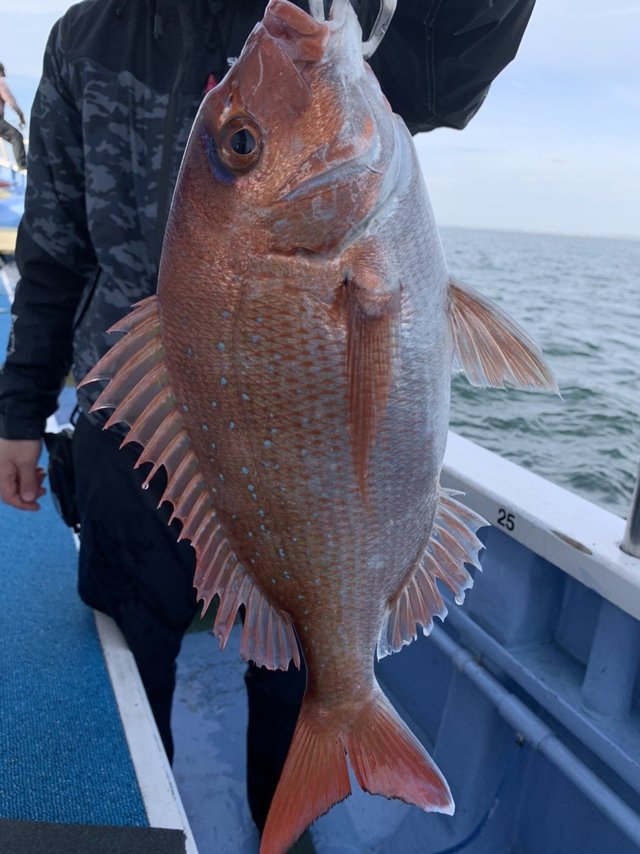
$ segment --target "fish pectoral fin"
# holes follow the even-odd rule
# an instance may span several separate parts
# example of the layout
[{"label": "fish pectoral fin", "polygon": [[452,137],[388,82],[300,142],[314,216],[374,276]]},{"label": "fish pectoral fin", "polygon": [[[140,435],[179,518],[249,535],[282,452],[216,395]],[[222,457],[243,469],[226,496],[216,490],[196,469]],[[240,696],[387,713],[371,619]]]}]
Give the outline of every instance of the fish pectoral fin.
[{"label": "fish pectoral fin", "polygon": [[358,485],[362,496],[366,498],[369,455],[374,445],[379,425],[385,414],[393,378],[397,352],[400,315],[400,288],[390,291],[381,284],[375,274],[366,270],[360,272],[359,276],[345,281],[347,338],[347,393],[348,421],[351,437],[352,453]]},{"label": "fish pectoral fin", "polygon": [[168,482],[159,503],[169,502],[174,506],[170,522],[175,518],[183,524],[179,539],[189,539],[196,553],[194,585],[206,611],[216,594],[220,600],[213,631],[224,648],[230,634],[238,608],[245,604],[246,612],[240,655],[272,669],[287,669],[291,660],[299,667],[300,659],[296,636],[290,618],[273,606],[237,558],[227,539],[188,436],[170,384],[162,342],[157,297],[153,296],[137,304],[130,314],[109,330],[126,333],[102,358],[80,385],[100,380],[110,380],[91,409],[115,408],[104,428],[123,422],[131,428],[120,447],[133,441],[143,447],[135,465],[152,464],[145,481],[145,486],[162,466],[166,471]]},{"label": "fish pectoral fin", "polygon": [[523,329],[496,305],[468,286],[451,278],[449,285],[449,315],[454,343],[454,370],[463,371],[472,385],[505,388],[509,386],[524,389],[536,389],[559,393],[557,384],[550,369],[542,357],[540,348]]},{"label": "fish pectoral fin", "polygon": [[416,638],[418,626],[426,636],[433,627],[433,620],[436,616],[444,620],[448,611],[436,582],[439,578],[453,591],[457,605],[463,603],[465,591],[473,585],[473,579],[464,564],[481,569],[477,554],[484,547],[476,535],[478,529],[489,524],[480,516],[456,500],[452,491],[440,488],[439,498],[429,543],[408,583],[400,592],[391,605],[380,634],[377,649],[377,658],[396,652]]}]

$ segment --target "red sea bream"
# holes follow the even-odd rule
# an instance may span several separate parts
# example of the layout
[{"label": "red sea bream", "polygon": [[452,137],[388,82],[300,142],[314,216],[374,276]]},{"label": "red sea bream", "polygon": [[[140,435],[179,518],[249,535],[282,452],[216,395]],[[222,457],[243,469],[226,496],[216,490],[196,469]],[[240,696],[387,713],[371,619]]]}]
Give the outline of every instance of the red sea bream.
[{"label": "red sea bream", "polygon": [[445,813],[454,811],[450,791],[440,771],[385,698],[374,677],[374,657],[397,651],[447,612],[436,580],[448,585],[459,603],[472,580],[464,564],[476,564],[480,544],[474,533],[483,522],[438,485],[446,442],[451,368],[463,369],[474,384],[554,389],[554,382],[533,341],[497,307],[450,277],[409,132],[390,108],[362,54],[360,27],[348,0],[335,0],[329,21],[318,20],[285,0],[272,0],[234,67],[202,103],[184,156],[165,238],[157,295],[140,303],[115,329],[125,334],[84,381],[110,379],[95,407],[116,407],[108,423],[124,422],[131,427],[126,439],[144,446],[139,461],[165,467],[169,478],[165,494],[197,554],[196,589],[205,603],[221,598],[214,629],[224,645],[240,604],[246,607],[241,655],[269,668],[285,668],[303,652],[309,678],[298,724],[264,832],[261,852],[284,852],[312,821],[350,793],[348,762],[363,789]]}]

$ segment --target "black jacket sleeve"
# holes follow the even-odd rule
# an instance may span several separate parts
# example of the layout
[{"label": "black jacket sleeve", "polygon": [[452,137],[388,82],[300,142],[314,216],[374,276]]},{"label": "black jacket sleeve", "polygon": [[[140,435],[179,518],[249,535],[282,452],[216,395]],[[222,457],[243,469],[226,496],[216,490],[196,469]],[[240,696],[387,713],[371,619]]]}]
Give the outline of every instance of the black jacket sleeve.
[{"label": "black jacket sleeve", "polygon": [[61,41],[61,26],[55,25],[45,52],[43,74],[33,107],[30,130],[29,172],[24,213],[18,233],[16,253],[20,276],[12,309],[13,321],[6,361],[0,372],[0,436],[9,439],[34,439],[42,436],[46,419],[56,408],[58,394],[70,367],[73,322],[83,291],[94,275],[95,259],[88,233],[85,212],[81,119],[67,77]]},{"label": "black jacket sleeve", "polygon": [[[398,0],[396,11],[386,34],[370,63],[394,111],[402,117],[412,133],[431,130],[438,127],[463,128],[480,107],[493,80],[515,56],[536,0]],[[379,9],[378,0],[360,0],[358,12],[366,39]]]}]

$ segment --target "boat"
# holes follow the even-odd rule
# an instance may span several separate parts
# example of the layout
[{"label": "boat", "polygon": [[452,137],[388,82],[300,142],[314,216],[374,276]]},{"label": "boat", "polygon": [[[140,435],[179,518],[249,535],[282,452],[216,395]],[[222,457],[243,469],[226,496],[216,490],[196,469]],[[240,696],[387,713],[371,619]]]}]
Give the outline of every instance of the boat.
[{"label": "boat", "polygon": [[18,168],[12,153],[10,147],[4,139],[0,139],[0,257],[4,256],[11,257],[15,250],[18,225],[24,209],[24,199],[26,187],[26,174]]},{"label": "boat", "polygon": [[[459,851],[474,854],[632,853],[640,850],[640,497],[637,485],[628,522],[452,432],[449,433],[442,483],[492,524],[481,532],[483,569],[461,607],[450,601],[448,618],[398,654],[383,659],[377,666],[382,687],[443,770],[458,806],[453,817],[425,813],[413,806],[364,794],[352,780],[353,795],[317,821],[293,850],[323,854],[452,854]],[[132,656],[112,620],[83,606],[75,592],[76,541],[47,498],[37,519],[0,506],[3,677],[0,716],[0,850],[18,854],[46,845],[49,852],[99,852],[112,850],[198,854],[254,854],[259,844],[244,797],[245,692],[237,626],[223,654],[209,630],[188,633],[180,656],[173,725],[177,752],[172,769],[167,763]],[[14,273],[2,268],[0,335],[6,340]],[[56,416],[58,425],[68,421],[74,401],[73,389],[66,389]]]}]

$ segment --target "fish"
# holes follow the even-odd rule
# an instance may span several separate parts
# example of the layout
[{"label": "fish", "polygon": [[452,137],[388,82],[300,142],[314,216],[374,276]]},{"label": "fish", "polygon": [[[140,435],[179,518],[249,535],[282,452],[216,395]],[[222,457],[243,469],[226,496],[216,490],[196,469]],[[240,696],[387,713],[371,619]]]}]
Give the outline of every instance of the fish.
[{"label": "fish", "polygon": [[351,793],[349,766],[362,790],[451,815],[453,799],[443,774],[385,696],[374,674],[374,659],[398,651],[447,615],[441,584],[461,603],[482,547],[476,531],[487,523],[439,484],[447,437],[451,371],[463,371],[474,385],[556,390],[555,381],[535,342],[500,309],[449,272],[410,132],[388,103],[362,53],[362,33],[349,0],[335,0],[326,21],[284,0],[271,0],[233,67],[201,103],[182,161],[164,237],[157,293],[141,302],[112,329],[122,336],[82,382],[108,381],[93,409],[113,408],[104,428],[123,422],[129,428],[123,442],[143,446],[137,464],[152,464],[147,483],[162,466],[169,478],[163,496],[197,555],[194,584],[205,609],[218,597],[214,631],[224,647],[240,606],[245,607],[240,656],[273,670],[306,661],[307,684],[295,732],[262,836],[261,854],[285,852],[314,820]]}]

